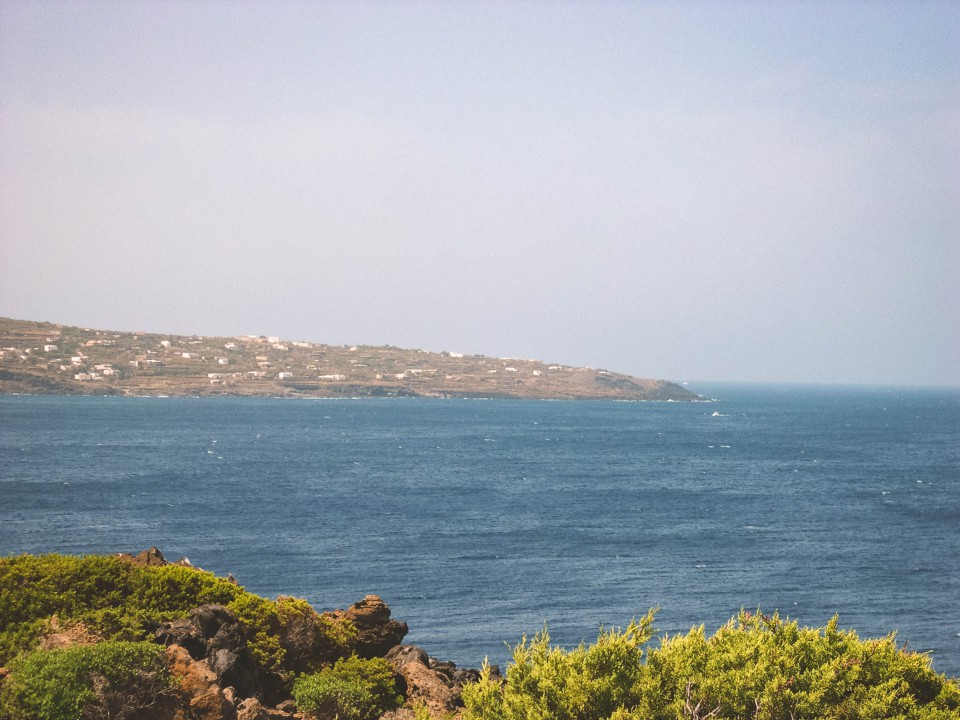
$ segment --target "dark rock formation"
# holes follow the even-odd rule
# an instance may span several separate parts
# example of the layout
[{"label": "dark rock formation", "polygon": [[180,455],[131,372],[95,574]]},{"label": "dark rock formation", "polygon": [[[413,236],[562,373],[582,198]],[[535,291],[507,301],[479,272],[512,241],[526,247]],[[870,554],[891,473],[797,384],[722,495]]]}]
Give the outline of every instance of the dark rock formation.
[{"label": "dark rock formation", "polygon": [[343,614],[328,613],[321,616],[307,603],[290,598],[279,597],[277,601],[282,617],[278,640],[285,653],[285,666],[293,674],[315,671],[322,665],[331,664],[341,657],[349,654],[347,628],[341,628],[342,632],[336,632],[331,628],[335,622],[346,622]]},{"label": "dark rock formation", "polygon": [[187,618],[162,624],[155,634],[157,640],[167,646],[178,645],[185,649],[193,660],[205,660],[221,687],[233,687],[240,697],[248,697],[260,694],[263,690],[264,679],[258,665],[250,653],[242,627],[235,614],[222,605],[204,605],[193,610]]}]

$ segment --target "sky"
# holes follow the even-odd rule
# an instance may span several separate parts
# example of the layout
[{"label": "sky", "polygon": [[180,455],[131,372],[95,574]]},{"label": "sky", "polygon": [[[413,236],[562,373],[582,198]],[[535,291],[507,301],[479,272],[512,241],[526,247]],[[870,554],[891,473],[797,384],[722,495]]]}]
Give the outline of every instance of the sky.
[{"label": "sky", "polygon": [[325,343],[385,345],[583,365],[672,381],[736,381],[960,386],[960,3],[926,1],[662,2],[336,2],[0,0],[0,316],[109,329],[212,335],[264,334]]}]

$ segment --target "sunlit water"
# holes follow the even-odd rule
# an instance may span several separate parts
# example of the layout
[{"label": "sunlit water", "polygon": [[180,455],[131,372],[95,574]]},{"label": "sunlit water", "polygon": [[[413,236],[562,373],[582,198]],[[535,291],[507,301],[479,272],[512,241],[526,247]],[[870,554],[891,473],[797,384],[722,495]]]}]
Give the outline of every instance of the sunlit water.
[{"label": "sunlit water", "polygon": [[346,606],[369,592],[380,594],[411,629],[408,641],[467,667],[507,660],[507,644],[547,626],[554,640],[565,645],[593,639],[600,626],[622,625],[658,604],[657,627],[675,634],[701,622],[713,630],[742,608],[779,611],[808,625],[822,625],[834,614],[865,637],[894,632],[913,649],[931,651],[937,671],[960,674],[960,391],[794,387],[706,386],[693,389],[719,399],[711,404],[446,400],[335,400],[0,397],[0,553],[135,551],[156,544],[171,560],[186,554],[195,564],[220,574],[231,572],[254,593],[303,596],[320,609]]}]

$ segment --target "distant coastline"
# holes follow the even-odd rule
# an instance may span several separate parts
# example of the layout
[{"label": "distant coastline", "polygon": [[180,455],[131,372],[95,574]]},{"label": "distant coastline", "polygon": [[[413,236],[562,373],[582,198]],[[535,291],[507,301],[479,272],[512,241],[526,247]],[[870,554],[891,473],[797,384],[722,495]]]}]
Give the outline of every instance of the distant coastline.
[{"label": "distant coastline", "polygon": [[640,378],[607,370],[529,360],[379,346],[334,346],[270,336],[217,337],[100,330],[40,322],[0,318],[0,393],[75,395],[175,396],[266,396],[312,398],[387,397],[526,399],[579,399],[678,402],[706,401],[673,381]]}]

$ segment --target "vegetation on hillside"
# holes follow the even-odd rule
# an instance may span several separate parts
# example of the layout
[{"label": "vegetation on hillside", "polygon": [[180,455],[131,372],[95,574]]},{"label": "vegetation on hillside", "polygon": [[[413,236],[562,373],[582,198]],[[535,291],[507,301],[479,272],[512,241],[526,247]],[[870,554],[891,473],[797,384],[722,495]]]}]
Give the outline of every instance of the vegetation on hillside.
[{"label": "vegetation on hillside", "polygon": [[322,717],[334,717],[344,720],[375,720],[387,711],[400,707],[404,697],[398,693],[394,671],[390,664],[382,658],[361,659],[354,656],[339,660],[331,667],[312,674],[301,675],[294,683],[293,696],[300,710],[314,713]]},{"label": "vegetation on hillside", "polygon": [[119,642],[105,641],[92,645],[85,645],[56,650],[38,651],[22,656],[14,665],[12,677],[6,684],[0,704],[0,716],[7,715],[12,719],[75,720],[82,718],[136,718],[140,712],[154,705],[159,695],[168,691],[174,681],[164,661],[164,652],[161,646],[145,642]]},{"label": "vegetation on hillside", "polygon": [[497,358],[453,352],[430,352],[386,346],[335,346],[260,336],[223,337],[170,335],[108,331],[0,318],[0,393],[283,396],[298,397],[449,397],[572,398],[634,400],[696,400],[698,396],[671,382],[638,378],[605,370],[510,358]]},{"label": "vegetation on hillside", "polygon": [[36,648],[41,638],[52,632],[52,617],[60,627],[81,627],[102,640],[137,641],[152,640],[154,631],[163,622],[186,617],[190,610],[208,603],[224,605],[235,613],[243,626],[254,656],[267,671],[290,674],[282,641],[286,626],[310,614],[319,632],[329,635],[329,645],[347,655],[352,634],[348,621],[337,622],[317,614],[304,601],[285,598],[272,601],[254,594],[227,580],[198,569],[171,564],[152,567],[140,565],[112,556],[68,556],[52,554],[39,556],[25,555],[0,559],[0,665],[7,665],[19,654]]},{"label": "vegetation on hillside", "polygon": [[960,717],[960,686],[933,671],[928,657],[897,647],[893,635],[879,640],[860,640],[854,631],[838,630],[836,617],[823,628],[802,628],[777,616],[743,612],[708,638],[701,626],[682,636],[662,638],[659,647],[644,649],[652,634],[653,613],[621,630],[602,632],[594,645],[565,650],[551,645],[546,631],[517,645],[502,684],[486,668],[479,683],[464,689],[465,720],[703,720],[710,718],[733,720],[956,720]]}]

